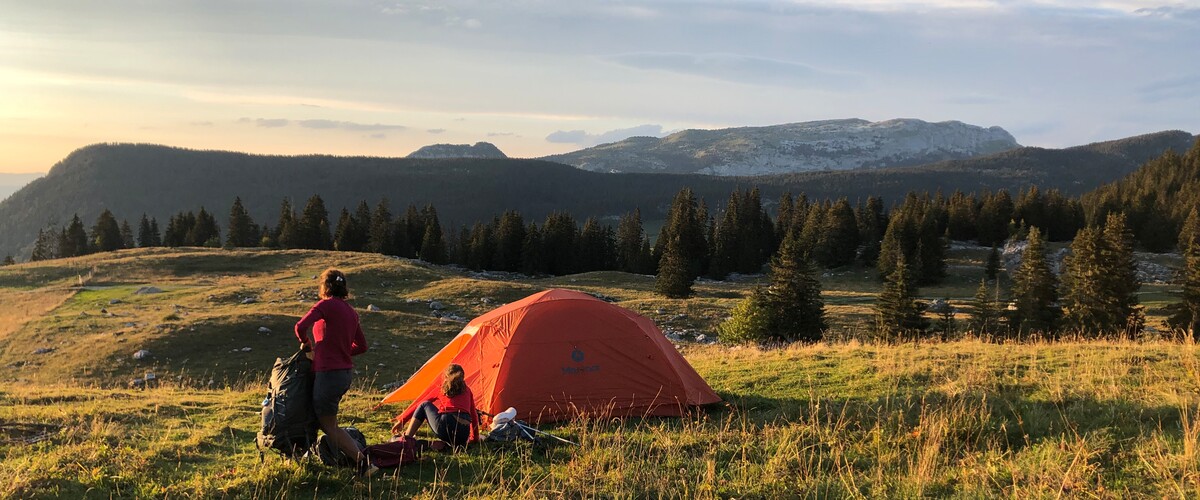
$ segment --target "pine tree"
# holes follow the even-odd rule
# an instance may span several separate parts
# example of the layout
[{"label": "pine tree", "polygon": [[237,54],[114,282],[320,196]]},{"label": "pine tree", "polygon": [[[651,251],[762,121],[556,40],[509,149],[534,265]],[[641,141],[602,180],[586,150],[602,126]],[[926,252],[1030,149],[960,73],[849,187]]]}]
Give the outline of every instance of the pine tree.
[{"label": "pine tree", "polygon": [[812,263],[808,260],[799,244],[798,237],[794,233],[786,238],[772,261],[769,273],[770,285],[765,292],[766,304],[770,311],[772,335],[780,340],[789,341],[819,341],[827,328],[820,284],[816,278]]},{"label": "pine tree", "polygon": [[120,227],[120,232],[122,243],[122,248],[135,248],[136,244],[135,238],[132,229],[127,220],[123,220]]},{"label": "pine tree", "polygon": [[[412,255],[405,255],[409,257],[415,257],[420,250],[427,227],[427,214],[417,210],[416,205],[410,204],[407,209],[404,218],[404,223],[408,238],[412,245]],[[429,207],[425,210],[427,212]]]},{"label": "pine tree", "polygon": [[322,199],[319,195],[313,195],[308,201],[301,215],[298,227],[298,235],[300,239],[301,248],[327,250],[332,248],[332,238],[329,227],[328,212]]},{"label": "pine tree", "polygon": [[1000,253],[997,247],[993,246],[987,258],[985,266],[985,276],[990,281],[994,281],[998,279],[1001,262]]},{"label": "pine tree", "polygon": [[1057,325],[1062,312],[1058,302],[1058,280],[1050,268],[1045,255],[1044,240],[1038,227],[1031,227],[1029,231],[1026,248],[1022,254],[1021,262],[1013,276],[1012,297],[1015,307],[1010,316],[1012,324],[1018,333],[1038,333],[1052,335],[1057,331]]},{"label": "pine tree", "polygon": [[465,265],[469,268],[475,270],[494,269],[492,259],[496,252],[495,238],[493,232],[493,226],[481,223],[476,223],[470,232],[466,250],[466,260]]},{"label": "pine tree", "polygon": [[252,247],[257,246],[260,242],[259,232],[250,215],[243,205],[240,197],[236,197],[231,207],[228,224],[227,242],[230,247]]},{"label": "pine tree", "polygon": [[577,251],[579,262],[579,270],[584,272],[613,269],[615,265],[615,243],[611,235],[611,229],[601,225],[594,216],[586,220],[578,238]]},{"label": "pine tree", "polygon": [[428,205],[425,210],[424,218],[426,222],[425,231],[421,239],[422,242],[419,254],[420,259],[433,264],[443,264],[447,263],[448,257],[446,246],[445,239],[436,211],[432,205]]},{"label": "pine tree", "polygon": [[923,315],[923,307],[915,301],[916,288],[904,257],[901,253],[897,258],[892,273],[887,276],[883,290],[879,297],[876,305],[877,331],[882,338],[894,340],[904,338],[919,338],[929,329],[929,321]]}]

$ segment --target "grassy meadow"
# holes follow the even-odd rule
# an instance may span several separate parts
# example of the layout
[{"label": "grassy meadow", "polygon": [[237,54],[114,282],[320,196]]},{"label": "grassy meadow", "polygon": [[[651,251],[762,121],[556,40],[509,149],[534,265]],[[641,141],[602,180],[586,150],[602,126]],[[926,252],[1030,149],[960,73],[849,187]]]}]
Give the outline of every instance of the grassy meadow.
[{"label": "grassy meadow", "polygon": [[[364,480],[311,461],[286,462],[269,453],[262,462],[253,444],[267,371],[275,357],[293,352],[292,324],[315,300],[315,275],[330,265],[346,270],[372,350],[356,359],[359,374],[342,407],[342,425],[356,425],[372,443],[386,440],[394,407],[372,410],[388,383],[402,381],[462,328],[461,320],[433,318],[428,300],[442,301],[447,312],[465,319],[547,287],[567,287],[604,295],[670,329],[711,334],[733,304],[755,285],[755,279],[699,283],[693,300],[668,300],[654,295],[652,277],[604,272],[543,279],[482,275],[376,255],[331,252],[150,249],[1,267],[0,287],[10,298],[0,302],[0,497],[189,497],[277,498],[441,497],[960,497],[1195,498],[1200,496],[1200,350],[1194,345],[1151,336],[1148,340],[997,344],[972,339],[897,345],[860,342],[879,285],[865,269],[846,269],[822,276],[835,342],[775,349],[681,343],[683,354],[727,403],[680,418],[574,421],[540,427],[582,445],[477,447],[462,455],[430,453],[417,463]],[[954,250],[946,285],[921,291],[923,297],[962,300],[974,294],[986,249]],[[1142,288],[1153,326],[1162,325],[1154,310],[1170,300],[1165,284]],[[127,382],[153,372],[161,386],[145,390],[129,389]],[[142,287],[157,287],[162,293],[136,294]],[[141,361],[132,357],[141,348],[152,354]]]}]

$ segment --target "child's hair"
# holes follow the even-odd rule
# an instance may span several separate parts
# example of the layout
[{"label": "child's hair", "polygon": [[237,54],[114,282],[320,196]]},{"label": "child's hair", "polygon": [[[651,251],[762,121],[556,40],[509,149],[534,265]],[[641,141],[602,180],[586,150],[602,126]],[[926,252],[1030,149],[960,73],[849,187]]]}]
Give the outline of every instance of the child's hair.
[{"label": "child's hair", "polygon": [[320,277],[319,296],[323,299],[327,299],[332,297],[336,297],[346,299],[349,295],[348,287],[344,273],[336,269],[330,268],[323,272]]},{"label": "child's hair", "polygon": [[465,373],[462,367],[457,364],[450,364],[444,372],[444,378],[442,386],[442,391],[444,395],[451,397],[462,394],[466,387],[464,378]]}]

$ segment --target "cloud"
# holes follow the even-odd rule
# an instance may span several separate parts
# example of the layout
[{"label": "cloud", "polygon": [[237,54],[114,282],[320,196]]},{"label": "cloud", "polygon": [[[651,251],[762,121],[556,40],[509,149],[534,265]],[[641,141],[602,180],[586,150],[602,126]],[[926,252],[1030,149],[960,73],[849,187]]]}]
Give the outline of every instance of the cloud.
[{"label": "cloud", "polygon": [[1200,93],[1200,74],[1194,74],[1185,76],[1161,80],[1143,86],[1137,89],[1138,95],[1142,101],[1151,103],[1172,100],[1196,98]]},{"label": "cloud", "polygon": [[489,137],[500,137],[515,136],[519,137],[518,135],[512,132],[490,132],[486,134]]},{"label": "cloud", "polygon": [[383,131],[398,131],[407,129],[407,126],[375,123],[364,123],[319,119],[294,120],[278,118],[267,119],[263,118],[240,118],[237,123],[251,123],[263,128],[277,128],[291,126],[297,126],[303,128],[353,131],[358,132]]},{"label": "cloud", "polygon": [[647,124],[628,128],[613,130],[598,134],[590,134],[583,130],[576,130],[566,131],[560,130],[549,134],[546,138],[547,142],[556,143],[576,144],[583,146],[592,146],[620,141],[632,137],[642,136],[659,137],[666,135],[661,125]]},{"label": "cloud", "polygon": [[1174,6],[1161,6],[1152,8],[1141,8],[1134,11],[1134,13],[1143,16],[1180,20],[1191,21],[1200,21],[1200,8],[1189,8]]},{"label": "cloud", "polygon": [[440,134],[446,132],[446,129],[442,128],[435,128],[431,129],[427,129],[426,132],[432,134]]},{"label": "cloud", "polygon": [[761,57],[730,54],[641,53],[630,53],[608,57],[609,61],[631,68],[646,70],[658,70],[704,77],[737,83],[794,87],[843,87],[858,83],[857,78],[851,75],[819,69],[805,64]]},{"label": "cloud", "polygon": [[374,133],[376,134],[371,134],[367,136],[368,138],[373,139],[379,140],[382,139],[386,139],[386,134],[380,133]]}]

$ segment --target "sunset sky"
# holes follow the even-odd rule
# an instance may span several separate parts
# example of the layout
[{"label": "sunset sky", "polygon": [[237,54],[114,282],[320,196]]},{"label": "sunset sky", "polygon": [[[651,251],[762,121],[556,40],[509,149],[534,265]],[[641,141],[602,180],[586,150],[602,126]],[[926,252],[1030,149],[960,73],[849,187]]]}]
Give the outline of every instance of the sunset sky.
[{"label": "sunset sky", "polygon": [[434,1],[306,0],[90,1],[0,0],[0,172],[43,172],[74,149],[96,142],[138,142],[264,153],[402,156],[425,144],[492,142],[511,156],[532,157],[573,150],[634,135],[660,135],[680,129],[772,124],[836,118],[953,120],[1008,129],[1022,144],[1058,147],[1170,129],[1200,133],[1200,2],[975,0],[693,1],[463,0]]}]

